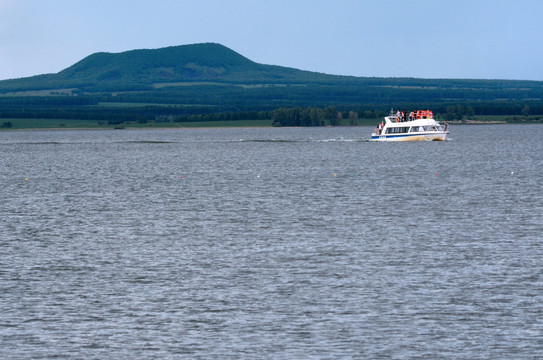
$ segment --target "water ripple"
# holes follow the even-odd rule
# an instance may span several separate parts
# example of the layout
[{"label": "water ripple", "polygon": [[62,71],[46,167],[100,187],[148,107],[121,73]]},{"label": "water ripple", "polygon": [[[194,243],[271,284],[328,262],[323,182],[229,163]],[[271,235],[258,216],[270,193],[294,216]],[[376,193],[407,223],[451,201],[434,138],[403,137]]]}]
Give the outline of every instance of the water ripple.
[{"label": "water ripple", "polygon": [[281,359],[364,358],[493,358],[536,359],[543,350],[543,249],[539,243],[543,232],[542,177],[538,166],[543,158],[543,134],[538,126],[453,126],[454,141],[437,143],[377,144],[365,141],[372,128],[276,129],[93,132],[81,131],[0,133],[3,155],[1,162],[0,229],[0,356],[4,358],[277,358]]}]

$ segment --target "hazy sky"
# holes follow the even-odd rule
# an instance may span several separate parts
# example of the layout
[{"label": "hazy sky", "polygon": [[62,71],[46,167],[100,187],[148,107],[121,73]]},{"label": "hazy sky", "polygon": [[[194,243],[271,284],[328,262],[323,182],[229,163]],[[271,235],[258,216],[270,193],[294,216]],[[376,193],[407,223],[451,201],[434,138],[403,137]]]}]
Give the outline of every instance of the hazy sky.
[{"label": "hazy sky", "polygon": [[333,74],[388,77],[519,79],[543,80],[543,0],[157,0],[0,0],[0,79],[4,79],[58,72],[96,51],[115,52],[143,48],[155,48],[204,42],[220,43],[257,62]]}]

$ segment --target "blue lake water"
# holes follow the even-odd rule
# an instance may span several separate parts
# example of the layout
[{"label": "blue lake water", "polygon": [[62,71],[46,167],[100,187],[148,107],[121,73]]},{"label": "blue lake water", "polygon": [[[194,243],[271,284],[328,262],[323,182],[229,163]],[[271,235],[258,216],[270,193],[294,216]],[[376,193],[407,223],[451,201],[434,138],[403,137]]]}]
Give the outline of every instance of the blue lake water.
[{"label": "blue lake water", "polygon": [[491,125],[483,126],[453,126],[448,142],[368,143],[371,127],[104,131],[34,131],[0,132],[0,357],[44,359],[107,358],[274,359],[444,358],[535,359],[543,354],[543,133],[542,125]]}]

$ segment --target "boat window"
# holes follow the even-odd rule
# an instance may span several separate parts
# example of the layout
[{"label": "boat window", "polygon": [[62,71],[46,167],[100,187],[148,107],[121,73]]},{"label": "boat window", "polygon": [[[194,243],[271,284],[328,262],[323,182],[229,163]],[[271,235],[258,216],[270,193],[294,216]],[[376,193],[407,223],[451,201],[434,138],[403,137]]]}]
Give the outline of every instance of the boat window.
[{"label": "boat window", "polygon": [[410,131],[411,132],[420,132],[424,131],[424,128],[421,126],[415,126],[411,128]]},{"label": "boat window", "polygon": [[391,128],[387,128],[386,133],[387,134],[408,133],[409,127],[389,127]]}]

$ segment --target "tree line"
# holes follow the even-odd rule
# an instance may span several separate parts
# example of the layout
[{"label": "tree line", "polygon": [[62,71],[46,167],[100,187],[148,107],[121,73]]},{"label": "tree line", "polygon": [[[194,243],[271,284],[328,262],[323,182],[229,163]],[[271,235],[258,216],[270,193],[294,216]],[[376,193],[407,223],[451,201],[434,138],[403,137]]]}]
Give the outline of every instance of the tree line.
[{"label": "tree line", "polygon": [[392,102],[386,104],[378,103],[346,103],[334,105],[322,104],[318,102],[306,104],[305,100],[299,103],[291,99],[283,103],[269,99],[266,105],[246,99],[239,100],[223,99],[223,103],[197,103],[189,101],[185,104],[151,104],[131,102],[129,98],[125,98],[121,95],[113,97],[105,95],[99,96],[43,96],[29,97],[19,96],[0,96],[0,125],[3,119],[27,118],[40,119],[95,120],[103,124],[166,122],[185,122],[247,120],[270,120],[274,126],[319,126],[358,125],[361,119],[379,119],[387,115],[391,107],[408,111],[415,109],[430,109],[443,120],[459,120],[479,115],[507,115],[516,121],[543,114],[543,102],[538,100],[526,101],[488,101],[406,102],[402,103]]},{"label": "tree line", "polygon": [[[324,109],[316,107],[279,108],[273,111],[271,120],[273,126],[317,126],[358,125],[359,116],[359,112],[351,110],[347,111],[340,111],[335,107],[332,106]],[[385,114],[381,111],[374,112],[370,110],[366,110],[362,112],[365,119],[374,118]]]}]

